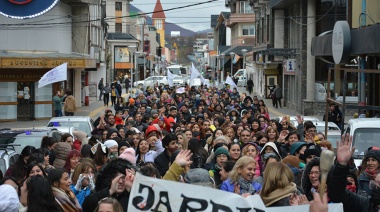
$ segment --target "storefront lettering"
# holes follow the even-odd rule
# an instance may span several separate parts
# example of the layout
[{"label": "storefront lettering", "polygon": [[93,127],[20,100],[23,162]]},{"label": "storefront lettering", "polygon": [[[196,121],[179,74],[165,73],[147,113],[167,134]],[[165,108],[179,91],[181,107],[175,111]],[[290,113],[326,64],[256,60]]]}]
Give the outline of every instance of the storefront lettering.
[{"label": "storefront lettering", "polygon": [[11,61],[10,65],[15,66],[46,66],[47,64],[47,62],[46,61],[34,60],[14,60],[16,61]]},{"label": "storefront lettering", "polygon": [[0,74],[0,79],[38,79],[42,77],[42,75],[36,74]]},{"label": "storefront lettering", "polygon": [[10,60],[9,65],[12,66],[18,67],[22,66],[23,67],[34,66],[51,67],[55,67],[63,64],[64,63],[68,63],[68,66],[71,67],[76,67],[76,66],[81,64],[82,60],[79,61],[75,60],[68,60],[70,61],[62,60]]}]

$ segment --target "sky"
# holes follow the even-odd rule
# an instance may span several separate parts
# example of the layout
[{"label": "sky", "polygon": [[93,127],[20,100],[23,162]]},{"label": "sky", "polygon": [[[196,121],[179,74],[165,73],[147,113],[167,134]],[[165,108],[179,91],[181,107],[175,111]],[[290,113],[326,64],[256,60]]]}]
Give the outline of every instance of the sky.
[{"label": "sky", "polygon": [[[190,7],[169,11],[165,11],[166,19],[167,23],[168,22],[174,23],[182,27],[190,30],[195,31],[210,29],[211,27],[210,25],[211,15],[219,15],[223,11],[228,11],[229,13],[230,9],[225,7],[225,0],[218,0],[213,2],[212,2]],[[161,3],[164,10],[194,4],[203,2],[207,2],[209,0],[161,0]],[[130,3],[142,11],[146,13],[153,12],[157,0],[135,0]],[[153,14],[149,14],[150,18]]]}]

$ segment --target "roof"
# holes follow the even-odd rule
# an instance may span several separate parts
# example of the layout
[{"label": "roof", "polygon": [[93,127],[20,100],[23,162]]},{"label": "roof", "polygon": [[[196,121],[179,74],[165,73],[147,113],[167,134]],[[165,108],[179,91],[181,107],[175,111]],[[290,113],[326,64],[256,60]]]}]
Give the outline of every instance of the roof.
[{"label": "roof", "polygon": [[217,24],[219,15],[211,15],[211,28],[215,28]]},{"label": "roof", "polygon": [[230,15],[230,12],[221,12],[221,15],[225,18],[223,19],[228,19]]},{"label": "roof", "polygon": [[154,10],[154,12],[152,16],[153,19],[166,19],[166,17],[161,4],[160,0],[157,0]]},{"label": "roof", "polygon": [[107,33],[107,40],[137,40],[134,36],[128,33]]},{"label": "roof", "polygon": [[231,47],[223,52],[222,53],[226,55],[228,55],[232,52],[235,52],[233,53],[240,55],[238,56],[242,56],[242,52],[241,51],[242,49],[246,49],[248,53],[249,52],[252,51],[252,46],[233,46],[235,47]]}]

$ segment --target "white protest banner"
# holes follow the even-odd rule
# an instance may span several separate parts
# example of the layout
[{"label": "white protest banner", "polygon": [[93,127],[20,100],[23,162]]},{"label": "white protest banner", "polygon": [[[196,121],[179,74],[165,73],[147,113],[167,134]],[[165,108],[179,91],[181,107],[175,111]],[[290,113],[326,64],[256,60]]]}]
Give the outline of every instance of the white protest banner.
[{"label": "white protest banner", "polygon": [[172,87],[173,85],[174,75],[169,71],[171,70],[167,69],[167,78],[169,86]]},{"label": "white protest banner", "polygon": [[179,87],[181,88],[176,89],[176,93],[179,94],[185,93],[185,91],[186,91],[184,87]]},{"label": "white protest banner", "polygon": [[[282,207],[274,207],[266,208],[259,195],[253,195],[246,198],[242,197],[239,195],[216,189],[183,183],[147,177],[137,173],[131,190],[129,201],[129,211],[164,211],[168,212],[189,211],[231,212],[237,211],[240,212],[273,212],[282,211],[303,212],[308,211],[309,205]],[[343,212],[343,204],[329,204],[329,212]]]},{"label": "white protest banner", "polygon": [[65,63],[61,65],[56,67],[44,74],[38,82],[38,88],[40,88],[46,85],[62,81],[67,80],[67,63]]},{"label": "white protest banner", "polygon": [[237,86],[230,76],[228,76],[225,82],[225,83],[230,85],[231,89],[231,91],[234,87],[237,88]]},{"label": "white protest banner", "polygon": [[193,84],[194,80],[195,79],[199,76],[201,75],[199,71],[197,70],[193,64],[192,62],[192,66],[190,70],[191,74],[190,79],[190,86],[194,85]]}]

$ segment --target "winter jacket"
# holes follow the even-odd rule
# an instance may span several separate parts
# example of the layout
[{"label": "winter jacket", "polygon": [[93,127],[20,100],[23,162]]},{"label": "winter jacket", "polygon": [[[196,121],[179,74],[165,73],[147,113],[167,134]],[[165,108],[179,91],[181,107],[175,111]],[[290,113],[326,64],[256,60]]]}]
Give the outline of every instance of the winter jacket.
[{"label": "winter jacket", "polygon": [[364,192],[370,196],[371,196],[372,191],[369,187],[369,184],[370,180],[366,174],[365,172],[364,172],[360,174],[358,178],[358,186],[357,188],[360,193],[364,193]]},{"label": "winter jacket", "polygon": [[161,176],[164,176],[165,174],[168,170],[169,169],[170,157],[167,152],[167,150],[165,150],[154,159],[154,162]]},{"label": "winter jacket", "polygon": [[91,194],[91,189],[90,191],[89,187],[83,188],[83,189],[79,191],[75,189],[75,185],[71,184],[73,185],[70,185],[70,188],[73,192],[78,200],[79,204],[82,206],[85,199],[85,198]]},{"label": "winter jacket", "polygon": [[128,206],[129,196],[130,196],[129,192],[125,191],[123,193],[116,195],[118,194],[115,194],[111,196],[109,192],[110,187],[107,187],[86,197],[84,201],[82,206],[83,212],[93,212],[97,206],[99,201],[107,197],[111,197],[114,198],[119,201],[123,209],[123,211],[128,211]]},{"label": "winter jacket", "polygon": [[56,95],[56,96],[53,97],[54,109],[55,110],[62,110],[62,103],[65,97],[65,96],[60,97]]},{"label": "winter jacket", "polygon": [[[221,190],[234,193],[234,185],[235,183],[229,178],[223,182],[220,188],[220,190]],[[258,183],[254,181],[252,183],[253,188],[257,191],[255,192],[257,192],[261,190],[262,188],[262,186]],[[241,195],[241,192],[240,193]]]},{"label": "winter jacket", "polygon": [[355,212],[359,211],[364,212],[377,212],[376,206],[372,204],[370,197],[364,197],[346,190],[346,184],[347,176],[349,172],[349,166],[343,166],[337,163],[332,170],[332,176],[330,181],[328,181],[328,196],[331,201],[335,203],[343,203],[343,208],[345,212]]},{"label": "winter jacket", "polygon": [[67,157],[69,153],[72,149],[72,147],[69,143],[65,142],[58,142],[58,143],[55,149],[56,151],[56,157],[53,163],[53,166],[56,168],[63,168],[65,164],[66,160]]},{"label": "winter jacket", "polygon": [[169,168],[169,169],[163,177],[164,180],[168,180],[178,182],[180,175],[184,173],[184,168],[180,167],[177,163],[174,162]]},{"label": "winter jacket", "polygon": [[77,111],[77,108],[75,98],[71,95],[69,96],[67,96],[65,101],[64,110],[64,111],[73,113]]}]

